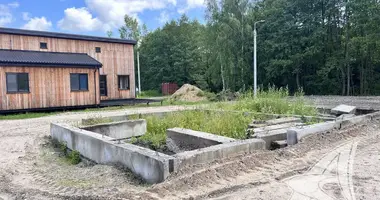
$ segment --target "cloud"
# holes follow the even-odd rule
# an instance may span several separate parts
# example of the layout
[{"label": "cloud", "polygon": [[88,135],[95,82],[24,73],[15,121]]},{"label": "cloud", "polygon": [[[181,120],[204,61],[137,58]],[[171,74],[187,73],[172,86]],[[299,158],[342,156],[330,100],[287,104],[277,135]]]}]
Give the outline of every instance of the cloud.
[{"label": "cloud", "polygon": [[10,9],[8,5],[0,4],[0,26],[3,26],[12,22],[13,21],[13,17]]},{"label": "cloud", "polygon": [[22,12],[22,16],[23,20],[27,21],[30,20],[30,13],[26,12]]},{"label": "cloud", "polygon": [[69,8],[64,11],[65,17],[58,22],[58,27],[63,30],[88,31],[93,31],[97,30],[102,29],[102,23],[98,18],[94,18],[87,8],[83,7],[82,8],[78,8],[72,7],[74,8]]},{"label": "cloud", "polygon": [[160,24],[164,24],[169,21],[170,17],[168,13],[166,11],[162,11],[164,12],[161,12],[159,18],[158,16],[158,20]]},{"label": "cloud", "polygon": [[183,14],[187,12],[192,9],[200,7],[204,7],[205,5],[205,0],[186,0],[186,6],[178,9],[178,13]]},{"label": "cloud", "polygon": [[51,21],[49,21],[44,17],[39,17],[41,18],[35,17],[33,18],[32,18],[22,27],[23,29],[36,30],[44,31],[49,30],[52,26],[52,25]]},{"label": "cloud", "polygon": [[[159,10],[164,9],[168,7],[177,5],[177,0],[85,0],[86,8],[71,8],[65,10],[65,17],[59,21],[58,26],[66,30],[70,30],[75,31],[79,28],[82,30],[91,31],[102,30],[102,31],[120,27],[124,22],[124,18],[125,14],[127,14],[138,19],[138,14],[143,12],[146,10]],[[77,14],[81,14],[81,17],[86,20],[78,20],[79,16],[71,16],[72,12],[77,9]],[[73,9],[74,10],[68,11],[69,9]]]},{"label": "cloud", "polygon": [[12,8],[16,8],[19,7],[19,3],[17,2],[11,2],[13,3],[8,3],[7,5]]}]

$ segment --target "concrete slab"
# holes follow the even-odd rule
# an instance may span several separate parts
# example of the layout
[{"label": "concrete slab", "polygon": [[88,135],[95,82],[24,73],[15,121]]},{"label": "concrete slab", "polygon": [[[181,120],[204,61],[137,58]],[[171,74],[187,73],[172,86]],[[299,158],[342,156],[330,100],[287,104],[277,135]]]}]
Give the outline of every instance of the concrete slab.
[{"label": "concrete slab", "polygon": [[104,164],[113,164],[120,163],[137,175],[142,177],[147,183],[158,183],[164,181],[168,176],[171,171],[175,170],[175,158],[149,149],[126,143],[113,142],[111,137],[103,136],[99,134],[63,124],[59,124],[51,123],[51,135],[53,139],[66,143],[69,149],[79,151],[81,155],[97,163]]},{"label": "concrete slab", "polygon": [[356,110],[356,107],[355,106],[343,105],[343,104],[336,107],[331,110],[331,113],[339,115],[340,114],[355,114]]},{"label": "concrete slab", "polygon": [[299,126],[303,125],[303,123],[284,123],[282,124],[272,125],[264,127],[258,128],[253,129],[254,133],[259,133],[266,132],[274,130],[283,129],[292,127]]},{"label": "concrete slab", "polygon": [[292,123],[301,123],[303,122],[301,118],[293,117],[288,117],[286,118],[282,118],[269,120],[265,123],[268,125],[287,124]]},{"label": "concrete slab", "polygon": [[81,127],[82,129],[90,131],[111,137],[117,139],[124,139],[139,136],[141,136],[145,134],[147,130],[147,124],[145,120],[143,119],[139,119],[141,120],[131,120],[116,122],[100,124],[89,126]]},{"label": "concrete slab", "polygon": [[167,130],[167,138],[171,140],[172,143],[180,149],[183,150],[191,150],[198,149],[220,144],[227,143],[235,141],[235,139],[221,136],[203,132],[180,128],[172,128]]},{"label": "concrete slab", "polygon": [[193,165],[213,162],[213,161],[227,158],[248,153],[251,153],[258,150],[263,150],[265,147],[265,141],[260,139],[250,139],[246,140],[241,140],[212,146],[196,150],[184,152],[174,155],[178,160],[178,167],[190,166]]}]

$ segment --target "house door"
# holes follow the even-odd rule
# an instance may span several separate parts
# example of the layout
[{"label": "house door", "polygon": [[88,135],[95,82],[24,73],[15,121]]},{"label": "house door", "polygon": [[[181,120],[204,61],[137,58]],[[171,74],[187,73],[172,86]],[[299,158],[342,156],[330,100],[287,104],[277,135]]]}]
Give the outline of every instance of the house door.
[{"label": "house door", "polygon": [[103,96],[107,96],[107,79],[106,77],[108,76],[104,75],[100,75],[99,80],[100,87],[99,85],[100,91],[100,95]]}]

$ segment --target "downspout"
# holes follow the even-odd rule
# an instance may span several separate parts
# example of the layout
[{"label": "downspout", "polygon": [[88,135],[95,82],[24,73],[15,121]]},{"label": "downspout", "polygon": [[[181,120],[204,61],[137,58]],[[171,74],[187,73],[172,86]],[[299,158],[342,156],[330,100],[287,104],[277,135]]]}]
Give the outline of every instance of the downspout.
[{"label": "downspout", "polygon": [[97,69],[95,69],[94,74],[94,83],[95,97],[95,105],[99,105],[97,103],[97,97],[96,82],[96,73]]}]

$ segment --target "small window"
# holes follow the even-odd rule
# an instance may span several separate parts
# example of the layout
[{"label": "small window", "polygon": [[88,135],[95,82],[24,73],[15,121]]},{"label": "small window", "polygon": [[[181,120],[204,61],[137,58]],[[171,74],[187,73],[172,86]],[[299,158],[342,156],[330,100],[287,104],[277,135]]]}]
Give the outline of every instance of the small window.
[{"label": "small window", "polygon": [[88,91],[88,74],[70,74],[70,79],[71,91]]},{"label": "small window", "polygon": [[99,47],[95,47],[96,54],[97,53],[101,53],[101,48]]},{"label": "small window", "polygon": [[48,44],[44,42],[40,42],[40,49],[48,49],[47,45]]},{"label": "small window", "polygon": [[28,73],[6,73],[6,78],[7,92],[10,93],[24,93],[29,92],[29,78]]},{"label": "small window", "polygon": [[124,90],[129,90],[130,86],[129,77],[129,75],[119,75],[118,77],[118,81],[119,89]]}]

